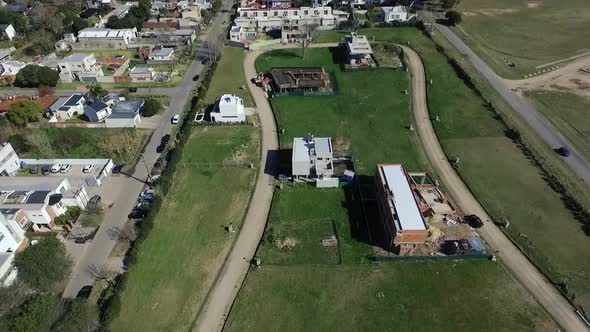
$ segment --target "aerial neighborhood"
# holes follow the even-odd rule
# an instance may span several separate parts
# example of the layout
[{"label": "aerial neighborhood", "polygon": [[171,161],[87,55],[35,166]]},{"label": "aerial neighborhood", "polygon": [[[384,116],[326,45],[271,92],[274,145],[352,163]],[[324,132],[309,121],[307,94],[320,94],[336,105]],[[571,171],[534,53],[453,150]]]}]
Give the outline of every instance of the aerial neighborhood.
[{"label": "aerial neighborhood", "polygon": [[[590,149],[585,135],[590,129],[587,113],[590,108],[590,29],[590,4],[573,0],[554,1],[368,0],[138,0],[44,0],[38,1],[0,0],[0,326],[0,331],[280,331],[388,330],[571,331],[590,331],[590,296],[587,279],[590,272]],[[565,23],[576,35],[559,32]],[[550,14],[554,28],[545,22]]]}]

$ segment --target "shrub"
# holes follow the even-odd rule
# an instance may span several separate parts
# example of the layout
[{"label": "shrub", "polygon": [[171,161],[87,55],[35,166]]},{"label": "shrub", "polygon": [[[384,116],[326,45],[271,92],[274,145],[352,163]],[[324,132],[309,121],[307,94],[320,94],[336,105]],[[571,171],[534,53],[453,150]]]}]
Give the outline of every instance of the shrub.
[{"label": "shrub", "polygon": [[42,86],[56,86],[59,80],[59,76],[58,72],[47,67],[40,66],[34,65],[28,65],[23,68],[17,73],[16,78],[15,85],[19,87],[30,88],[34,88]]},{"label": "shrub", "polygon": [[151,99],[147,99],[144,104],[143,115],[145,117],[150,117],[158,113],[162,110],[162,106],[159,100],[152,98]]}]

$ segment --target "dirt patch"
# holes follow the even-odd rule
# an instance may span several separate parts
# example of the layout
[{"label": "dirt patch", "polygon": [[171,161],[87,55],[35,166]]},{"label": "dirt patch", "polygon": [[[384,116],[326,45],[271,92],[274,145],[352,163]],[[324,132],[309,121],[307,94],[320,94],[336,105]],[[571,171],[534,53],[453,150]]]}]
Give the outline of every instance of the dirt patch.
[{"label": "dirt patch", "polygon": [[528,2],[527,4],[527,8],[533,9],[537,8],[542,4],[539,2]]},{"label": "dirt patch", "polygon": [[280,250],[284,250],[288,251],[293,250],[296,246],[298,242],[296,239],[287,237],[283,239],[276,239],[274,242],[275,247]]},{"label": "dirt patch", "polygon": [[463,15],[467,17],[470,17],[477,16],[477,13],[471,12],[463,12]]},{"label": "dirt patch", "polygon": [[342,137],[336,137],[333,141],[333,146],[335,151],[341,153],[348,152],[350,148],[351,143],[349,139]]},{"label": "dirt patch", "polygon": [[502,9],[498,8],[485,8],[487,9],[482,9],[478,10],[478,12],[484,15],[489,16],[497,16],[501,15],[512,14],[517,12],[520,10],[513,8],[506,8]]}]

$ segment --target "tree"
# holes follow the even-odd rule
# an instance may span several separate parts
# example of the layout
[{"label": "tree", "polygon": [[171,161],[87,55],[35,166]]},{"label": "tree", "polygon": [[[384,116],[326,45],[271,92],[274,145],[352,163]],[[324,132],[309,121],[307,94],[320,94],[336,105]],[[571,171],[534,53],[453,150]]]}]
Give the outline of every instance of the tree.
[{"label": "tree", "polygon": [[114,286],[114,281],[116,274],[115,272],[111,270],[105,265],[96,265],[92,264],[88,266],[88,271],[92,276],[98,280],[103,280],[109,283],[109,285]]},{"label": "tree", "polygon": [[454,7],[460,3],[460,0],[443,0],[442,3],[442,7],[445,9],[450,9]]},{"label": "tree", "polygon": [[54,35],[58,35],[62,33],[64,28],[63,23],[63,17],[61,13],[57,7],[51,6],[42,6],[37,9],[34,14],[31,18],[31,24],[35,30],[44,30],[49,32]]},{"label": "tree", "polygon": [[447,20],[447,25],[452,26],[454,26],[460,24],[462,21],[462,14],[459,12],[453,10],[446,12],[445,16]]},{"label": "tree", "polygon": [[9,330],[15,332],[45,331],[49,331],[52,323],[57,317],[59,315],[60,307],[58,299],[50,295],[34,295],[21,305],[15,308],[7,317]]},{"label": "tree", "polygon": [[79,17],[76,17],[72,19],[72,20],[69,27],[68,26],[68,31],[77,35],[79,31],[89,27],[89,25],[88,21],[83,19]]},{"label": "tree", "polygon": [[68,301],[64,303],[63,307],[62,314],[59,318],[51,327],[51,332],[80,332],[95,331],[97,324],[98,314],[94,306],[86,301],[78,299],[79,300]]},{"label": "tree", "polygon": [[47,291],[51,290],[56,283],[62,281],[69,273],[71,266],[71,261],[68,257],[64,246],[62,242],[55,238],[46,238],[41,240],[35,245],[29,246],[21,252],[16,254],[14,261],[15,266],[18,270],[19,279],[34,289]]},{"label": "tree", "polygon": [[32,101],[28,100],[23,100],[16,102],[10,106],[6,116],[10,122],[17,126],[25,126],[29,123],[38,121],[41,114],[43,110],[40,105]]},{"label": "tree", "polygon": [[29,21],[27,16],[21,14],[9,12],[1,8],[0,13],[0,24],[12,24],[16,31],[22,33],[26,33],[29,29]]},{"label": "tree", "polygon": [[47,31],[43,30],[38,30],[33,34],[29,34],[28,38],[29,44],[24,50],[24,53],[30,56],[36,56],[46,54],[52,52],[54,49],[54,45],[56,40],[55,35]]},{"label": "tree", "polygon": [[100,84],[94,83],[93,84],[86,86],[89,91],[89,95],[96,100],[100,99],[108,94],[108,91],[101,86]]},{"label": "tree", "polygon": [[29,87],[52,86],[56,86],[59,80],[59,73],[51,68],[35,65],[27,65],[17,73],[16,78],[15,85],[19,87]]},{"label": "tree", "polygon": [[315,38],[317,34],[318,24],[316,23],[307,23],[302,26],[302,30],[301,31],[303,36],[301,40],[302,54],[302,59],[305,55],[305,51],[311,44]]},{"label": "tree", "polygon": [[158,113],[162,110],[162,106],[159,100],[152,98],[145,100],[143,114],[144,117],[150,117]]}]

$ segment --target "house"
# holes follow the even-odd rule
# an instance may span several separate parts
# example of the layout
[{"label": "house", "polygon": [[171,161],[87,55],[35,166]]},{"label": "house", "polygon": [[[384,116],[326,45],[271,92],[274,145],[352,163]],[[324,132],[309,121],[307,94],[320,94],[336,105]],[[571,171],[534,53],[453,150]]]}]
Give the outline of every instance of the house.
[{"label": "house", "polygon": [[31,226],[34,231],[45,230],[49,230],[53,228],[55,218],[64,214],[67,210],[67,206],[85,207],[89,199],[88,194],[83,186],[79,188],[74,188],[67,179],[59,177],[46,177],[42,178],[34,177],[9,177],[2,181],[2,187],[0,190],[0,209],[21,210],[26,219],[32,223]]},{"label": "house", "polygon": [[149,67],[133,67],[129,72],[129,77],[132,83],[133,82],[152,82],[156,79],[156,74],[153,68]]},{"label": "house", "polygon": [[[25,230],[15,219],[16,214],[21,210],[18,209],[0,209],[0,253],[13,252],[17,250],[23,242],[25,238]],[[26,222],[25,225],[29,225]],[[0,272],[0,277],[2,275]],[[14,214],[11,212],[15,212]]]},{"label": "house", "polygon": [[125,29],[92,28],[87,28],[82,30],[78,34],[77,39],[78,41],[72,47],[79,49],[127,49],[131,43],[135,42],[138,37],[137,28]]},{"label": "house", "polygon": [[7,287],[13,284],[14,281],[16,280],[18,271],[17,270],[13,263],[15,256],[15,252],[5,252],[0,254],[0,285],[3,287]]},{"label": "house", "polygon": [[169,3],[164,1],[160,1],[156,0],[151,2],[150,14],[153,16],[155,16],[159,15],[161,10],[168,10],[170,9],[170,5]]},{"label": "house", "polygon": [[210,115],[210,117],[212,122],[229,123],[241,123],[246,121],[245,113],[244,108],[243,99],[237,96],[228,94],[224,94],[216,103],[213,110]]},{"label": "house", "polygon": [[201,14],[201,10],[198,6],[194,5],[189,5],[186,9],[181,12],[181,18],[192,20],[196,22],[198,22],[202,19]]},{"label": "house", "polygon": [[138,58],[143,60],[147,60],[149,58],[149,54],[150,54],[153,48],[152,46],[143,46],[139,48],[138,47],[137,54]]},{"label": "house", "polygon": [[2,38],[6,40],[6,39],[12,41],[16,36],[16,32],[12,24],[0,24],[0,31],[2,35]]},{"label": "house", "polygon": [[287,8],[291,7],[291,0],[263,0],[259,2],[266,8]]},{"label": "house", "polygon": [[178,29],[174,31],[172,35],[174,39],[178,39],[183,40],[188,44],[190,45],[196,38],[196,33],[195,29]]},{"label": "house", "polygon": [[20,168],[20,160],[14,149],[10,143],[6,142],[7,143],[0,143],[0,176],[13,176],[17,173]]},{"label": "house", "polygon": [[105,119],[105,123],[108,128],[137,127],[141,121],[140,114],[142,112],[144,104],[144,100],[134,100],[130,101],[121,101],[117,103],[113,106],[111,115]]},{"label": "house", "polygon": [[195,30],[198,28],[199,24],[199,22],[193,19],[179,18],[177,21],[178,27],[181,29],[190,29]]},{"label": "house", "polygon": [[195,3],[193,4],[197,6],[202,10],[210,10],[212,6],[212,1],[210,0],[193,0],[190,2]]},{"label": "house", "polygon": [[105,120],[112,112],[111,107],[101,101],[96,101],[89,105],[84,107],[84,113],[90,122],[101,122]]},{"label": "house", "polygon": [[174,49],[172,48],[168,48],[164,47],[153,51],[148,58],[149,60],[154,61],[172,61],[174,56]]},{"label": "house", "polygon": [[271,68],[269,71],[269,75],[271,79],[271,85],[275,93],[295,93],[332,92],[332,86],[330,76],[324,69],[323,67],[283,67],[281,68]]},{"label": "house", "polygon": [[387,242],[391,250],[401,255],[411,254],[416,249],[417,245],[425,243],[429,235],[429,231],[411,185],[409,176],[402,165],[398,164],[378,164],[375,177],[377,190],[377,203]]},{"label": "house", "polygon": [[76,53],[58,61],[59,74],[61,82],[72,82],[77,79],[81,82],[96,82],[96,78],[99,77],[104,76],[101,66],[97,64],[94,54],[80,53]]},{"label": "house", "polygon": [[115,6],[115,8],[104,16],[100,18],[100,19],[97,25],[99,27],[104,27],[104,26],[108,21],[110,17],[116,17],[120,19],[122,19],[129,11],[129,10],[133,5],[129,2],[123,4]]},{"label": "house", "polygon": [[331,138],[317,138],[310,134],[306,137],[296,137],[293,139],[292,166],[292,174],[294,178],[319,178],[330,177],[334,174],[333,159],[333,151]]},{"label": "house", "polygon": [[235,42],[242,43],[248,41],[252,41],[254,40],[256,36],[256,32],[255,30],[242,27],[238,26],[232,26],[230,30],[230,35],[229,37],[230,41]]},{"label": "house", "polygon": [[64,34],[63,38],[55,43],[55,51],[59,53],[68,52],[72,49],[72,45],[76,42],[76,37],[71,33],[66,33],[68,34]]},{"label": "house", "polygon": [[396,6],[394,7],[381,7],[381,9],[384,21],[388,23],[395,22],[406,22],[410,20],[415,17],[415,15],[408,13],[408,8],[403,6]]},{"label": "house", "polygon": [[77,93],[67,97],[62,97],[58,99],[49,107],[49,111],[51,114],[56,116],[59,120],[63,120],[78,116],[79,115],[84,114],[84,106],[86,102],[85,97],[81,94]]},{"label": "house", "polygon": [[116,93],[110,93],[101,98],[101,101],[108,106],[111,107],[117,103],[123,101],[125,101],[125,97],[120,95]]},{"label": "house", "polygon": [[28,64],[17,61],[6,61],[0,64],[0,85],[6,86],[7,85],[13,85],[16,80],[16,76],[19,71],[23,68]]},{"label": "house", "polygon": [[144,22],[142,32],[145,33],[159,34],[168,32],[172,32],[178,28],[178,24],[176,20],[163,20],[159,21],[155,20],[149,20],[148,22]]},{"label": "house", "polygon": [[346,36],[344,43],[347,53],[347,64],[351,66],[358,67],[371,67],[376,66],[372,56],[373,51],[369,42],[365,35],[359,35],[355,32],[351,32],[350,36]]}]

